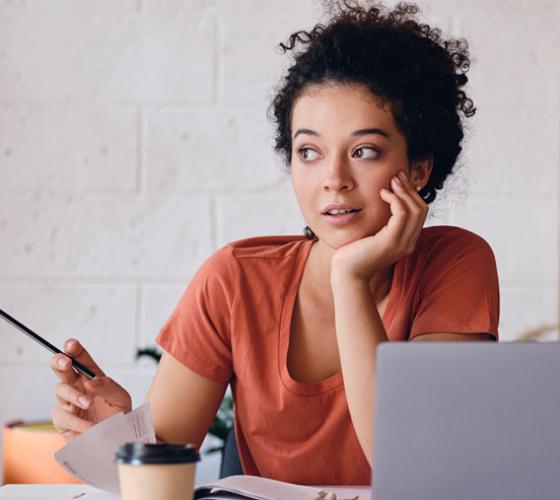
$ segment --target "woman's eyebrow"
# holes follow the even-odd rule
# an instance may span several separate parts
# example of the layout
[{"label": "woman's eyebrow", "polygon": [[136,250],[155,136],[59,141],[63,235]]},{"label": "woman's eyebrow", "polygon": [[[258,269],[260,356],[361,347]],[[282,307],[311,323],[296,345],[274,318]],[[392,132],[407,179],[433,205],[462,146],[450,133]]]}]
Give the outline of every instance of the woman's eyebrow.
[{"label": "woman's eyebrow", "polygon": [[293,138],[294,140],[298,135],[305,134],[315,136],[320,136],[320,134],[312,130],[304,128],[301,128],[297,130],[294,135]]},{"label": "woman's eyebrow", "polygon": [[351,136],[360,136],[372,134],[376,135],[380,135],[388,139],[390,138],[389,133],[382,129],[378,128],[365,128],[367,129],[362,129],[352,132]]},{"label": "woman's eyebrow", "polygon": [[[367,128],[365,129],[360,129],[352,132],[351,136],[361,136],[373,134],[376,135],[380,135],[388,139],[390,138],[389,133],[382,129],[378,128]],[[319,133],[310,129],[300,128],[294,133],[293,140],[299,135],[304,134],[315,136],[320,136]]]}]

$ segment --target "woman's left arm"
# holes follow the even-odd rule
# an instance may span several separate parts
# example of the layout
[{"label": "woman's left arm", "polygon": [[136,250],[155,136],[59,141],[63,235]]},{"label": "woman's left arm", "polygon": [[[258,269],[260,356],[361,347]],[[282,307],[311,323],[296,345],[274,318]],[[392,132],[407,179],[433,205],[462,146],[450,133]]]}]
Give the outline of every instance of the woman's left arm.
[{"label": "woman's left arm", "polygon": [[375,388],[376,356],[377,346],[388,339],[376,308],[372,306],[372,297],[368,284],[360,280],[340,278],[333,280],[333,292],[335,312],[335,323],[338,347],[346,397],[353,425],[364,454],[370,464],[372,459]]},{"label": "woman's left arm", "polygon": [[[344,246],[337,250],[332,260],[331,279],[334,303],[336,333],[346,397],[353,425],[364,454],[371,466],[373,444],[373,426],[375,418],[375,389],[376,351],[379,344],[388,340],[384,327],[376,307],[372,307],[372,292],[370,282],[373,275],[392,265],[414,250],[428,211],[427,206],[420,196],[411,188],[404,173],[393,179],[391,185],[393,192],[383,190],[380,195],[391,207],[391,216],[386,226],[373,236],[367,237]],[[420,341],[446,341],[485,340],[494,339],[490,334],[464,334],[440,332],[421,335],[414,339]]]},{"label": "woman's left arm", "polygon": [[[341,280],[336,288],[333,288],[335,297],[335,317],[337,338],[346,396],[353,425],[364,454],[371,466],[373,443],[373,425],[375,417],[375,390],[376,350],[378,345],[388,339],[376,307],[371,307],[372,299],[368,286],[362,282],[349,280]],[[442,333],[423,334],[416,337],[411,341],[477,341],[494,340],[493,336],[487,333],[473,334]]]}]

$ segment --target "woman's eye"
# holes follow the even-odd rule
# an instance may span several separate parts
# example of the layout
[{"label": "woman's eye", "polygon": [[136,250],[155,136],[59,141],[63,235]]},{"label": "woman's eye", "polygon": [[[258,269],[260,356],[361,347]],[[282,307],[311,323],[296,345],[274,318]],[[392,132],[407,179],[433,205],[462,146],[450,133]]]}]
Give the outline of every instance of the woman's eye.
[{"label": "woman's eye", "polygon": [[316,159],[319,157],[319,153],[311,148],[305,147],[298,150],[298,153],[301,159],[305,161],[311,161]]},{"label": "woman's eye", "polygon": [[357,158],[364,159],[375,159],[379,157],[379,151],[371,147],[359,147],[354,151],[353,156]]}]

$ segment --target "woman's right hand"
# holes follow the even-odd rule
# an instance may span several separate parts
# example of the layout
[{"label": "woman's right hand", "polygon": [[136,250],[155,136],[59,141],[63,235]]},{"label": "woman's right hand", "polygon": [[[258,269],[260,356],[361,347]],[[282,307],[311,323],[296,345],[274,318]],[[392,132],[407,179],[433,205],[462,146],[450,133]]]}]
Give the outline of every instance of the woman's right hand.
[{"label": "woman's right hand", "polygon": [[[131,397],[125,389],[110,378],[105,375],[81,344],[76,339],[70,339],[65,344],[64,350],[65,354],[56,354],[51,361],[51,367],[60,380],[56,387],[56,404],[52,411],[53,424],[67,442],[80,435],[94,425],[117,413],[130,411],[132,406]],[[69,356],[94,372],[98,376],[91,380],[73,370]]]}]

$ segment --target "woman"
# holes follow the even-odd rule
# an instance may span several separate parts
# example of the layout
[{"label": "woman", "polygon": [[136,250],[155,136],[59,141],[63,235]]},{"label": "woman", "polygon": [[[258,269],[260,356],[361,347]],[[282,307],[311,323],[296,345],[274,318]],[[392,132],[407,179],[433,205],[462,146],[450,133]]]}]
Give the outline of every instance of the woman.
[{"label": "woman", "polygon": [[[160,441],[201,443],[229,382],[235,399],[236,435],[244,472],[304,484],[369,484],[371,476],[372,425],[374,421],[375,351],[384,340],[439,341],[496,340],[499,308],[497,274],[492,250],[480,237],[459,228],[445,227],[422,229],[429,207],[456,162],[464,132],[460,115],[473,116],[473,104],[462,89],[467,82],[469,60],[466,42],[443,39],[438,30],[416,22],[417,7],[405,3],[387,14],[380,6],[365,8],[343,2],[326,26],[317,25],[311,32],[295,32],[283,49],[298,51],[271,106],[276,124],[276,149],[285,156],[301,211],[307,223],[306,237],[262,237],[230,243],[211,256],[198,272],[156,340],[165,350],[147,397],[152,404],[154,428]],[[52,366],[60,378],[53,418],[60,433],[68,440],[112,414],[131,408],[129,393],[105,375],[89,382],[73,372],[67,357],[55,355]],[[100,374],[101,370],[75,339],[66,343],[65,352]]]}]

